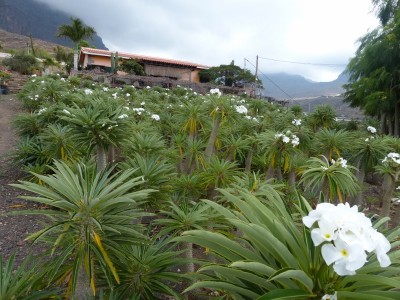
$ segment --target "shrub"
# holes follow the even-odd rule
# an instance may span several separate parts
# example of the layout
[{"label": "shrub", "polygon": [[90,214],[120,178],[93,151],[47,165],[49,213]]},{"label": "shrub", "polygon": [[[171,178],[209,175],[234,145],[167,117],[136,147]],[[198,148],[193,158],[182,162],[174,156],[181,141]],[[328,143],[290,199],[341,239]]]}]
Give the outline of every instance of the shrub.
[{"label": "shrub", "polygon": [[21,53],[17,54],[16,54],[9,58],[4,59],[3,63],[7,66],[9,66],[12,71],[14,71],[18,72],[22,74],[32,74],[35,69],[39,69],[38,62],[34,56],[28,54]]}]

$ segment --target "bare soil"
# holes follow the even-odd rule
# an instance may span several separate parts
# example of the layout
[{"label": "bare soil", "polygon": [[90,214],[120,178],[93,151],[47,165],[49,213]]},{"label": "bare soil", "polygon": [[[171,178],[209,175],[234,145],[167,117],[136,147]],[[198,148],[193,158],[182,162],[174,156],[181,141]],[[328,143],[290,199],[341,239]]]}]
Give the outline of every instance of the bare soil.
[{"label": "bare soil", "polygon": [[4,260],[14,253],[16,256],[16,263],[19,264],[30,252],[34,255],[39,254],[44,250],[43,245],[33,245],[28,241],[25,240],[29,234],[37,231],[41,228],[40,223],[43,217],[34,215],[24,215],[10,216],[9,213],[19,210],[37,209],[38,205],[18,198],[26,192],[8,185],[19,181],[24,175],[21,171],[19,166],[14,163],[11,156],[13,150],[16,144],[17,137],[12,127],[12,120],[18,113],[22,111],[20,104],[14,95],[0,95],[0,254]]}]

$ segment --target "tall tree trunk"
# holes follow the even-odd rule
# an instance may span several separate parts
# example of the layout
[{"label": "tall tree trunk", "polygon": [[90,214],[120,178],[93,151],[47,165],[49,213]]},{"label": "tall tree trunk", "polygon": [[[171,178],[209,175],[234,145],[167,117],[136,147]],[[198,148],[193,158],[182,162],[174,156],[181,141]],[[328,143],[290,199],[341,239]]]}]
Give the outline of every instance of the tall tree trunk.
[{"label": "tall tree trunk", "polygon": [[388,133],[389,135],[393,135],[394,131],[393,130],[393,117],[390,113],[387,119],[388,129]]},{"label": "tall tree trunk", "polygon": [[382,112],[381,115],[380,120],[380,124],[381,130],[379,131],[383,134],[386,134],[387,132],[386,127],[386,123],[387,117],[386,113]]},{"label": "tall tree trunk", "polygon": [[186,242],[185,245],[185,254],[186,258],[188,261],[186,267],[187,274],[188,273],[194,273],[195,270],[193,260],[193,243],[190,242]]},{"label": "tall tree trunk", "polygon": [[275,174],[275,169],[271,166],[269,166],[269,167],[266,174],[266,178],[267,180],[273,178],[274,178]]},{"label": "tall tree trunk", "polygon": [[105,170],[106,166],[106,153],[105,149],[102,145],[98,145],[96,146],[97,164],[98,170],[99,172]]},{"label": "tall tree trunk", "polygon": [[351,202],[353,206],[354,205],[361,206],[363,197],[363,188],[365,176],[365,168],[362,164],[362,166],[360,166],[359,170],[356,174],[356,176],[360,184],[361,188],[361,189],[357,195],[355,195]]},{"label": "tall tree trunk", "polygon": [[209,161],[211,157],[214,153],[215,149],[215,144],[220,126],[221,126],[221,121],[219,118],[215,118],[213,121],[213,125],[212,129],[208,142],[207,147],[205,151],[205,158]]},{"label": "tall tree trunk", "polygon": [[247,172],[250,172],[251,170],[251,166],[254,152],[253,148],[250,148],[247,154],[245,164],[245,170],[243,171]]},{"label": "tall tree trunk", "polygon": [[86,299],[90,299],[93,295],[91,290],[89,278],[85,269],[84,265],[82,264],[79,268],[77,276],[76,287],[75,292],[73,298],[75,300]]},{"label": "tall tree trunk", "polygon": [[292,195],[294,195],[296,191],[296,172],[293,170],[288,173],[288,181],[289,193]]},{"label": "tall tree trunk", "polygon": [[400,106],[399,108],[400,103],[397,101],[395,105],[394,120],[394,136],[399,137],[399,126],[400,110]]},{"label": "tall tree trunk", "polygon": [[330,199],[330,192],[329,183],[327,179],[325,177],[325,181],[324,179],[321,189],[321,193],[322,192],[324,198],[324,202],[329,202],[331,203],[333,199]]},{"label": "tall tree trunk", "polygon": [[396,187],[396,183],[394,179],[391,175],[387,174],[384,175],[383,186],[382,205],[381,216],[379,217],[389,217],[390,215],[390,211],[391,207],[392,197]]}]

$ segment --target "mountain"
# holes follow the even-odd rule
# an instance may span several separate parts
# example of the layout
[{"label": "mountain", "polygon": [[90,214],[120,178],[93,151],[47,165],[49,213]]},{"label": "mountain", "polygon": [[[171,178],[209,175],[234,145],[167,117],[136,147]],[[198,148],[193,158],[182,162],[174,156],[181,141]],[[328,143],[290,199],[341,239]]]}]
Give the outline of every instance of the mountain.
[{"label": "mountain", "polygon": [[[34,0],[0,0],[0,28],[6,31],[22,35],[28,36],[32,33],[32,37],[46,41],[62,45],[69,47],[73,47],[72,42],[67,39],[55,37],[59,26],[63,24],[71,24],[70,16],[61,11],[55,10],[46,4],[38,2]],[[94,35],[93,40],[89,40],[89,43],[99,49],[107,49],[102,40],[98,35]]]},{"label": "mountain", "polygon": [[317,82],[309,80],[299,75],[294,75],[283,73],[270,73],[272,74],[267,74],[268,78],[264,77],[262,80],[264,88],[264,95],[278,99],[302,98],[324,96],[332,96],[340,94],[344,91],[342,87],[343,84],[347,83],[348,79],[348,74],[342,73],[336,80],[328,82]]}]

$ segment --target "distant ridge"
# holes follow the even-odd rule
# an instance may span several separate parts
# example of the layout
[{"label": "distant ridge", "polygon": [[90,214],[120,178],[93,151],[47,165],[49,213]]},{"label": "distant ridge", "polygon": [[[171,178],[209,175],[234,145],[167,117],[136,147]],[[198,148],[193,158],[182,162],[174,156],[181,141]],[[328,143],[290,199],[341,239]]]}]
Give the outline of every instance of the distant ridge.
[{"label": "distant ridge", "polygon": [[276,85],[266,78],[265,77],[261,78],[264,86],[264,95],[278,99],[289,99],[289,96],[295,99],[298,98],[303,98],[325,96],[333,96],[341,94],[344,92],[342,85],[348,82],[348,76],[342,73],[336,80],[328,82],[315,82],[307,79],[299,75],[293,75],[285,73],[272,73],[267,75]]},{"label": "distant ridge", "polygon": [[[46,4],[31,0],[0,0],[0,28],[9,32],[27,36],[32,33],[32,37],[57,44],[63,45],[71,48],[73,45],[68,39],[58,38],[56,36],[59,26],[63,24],[70,24],[70,16],[61,11],[55,10]],[[88,40],[89,43],[99,49],[107,49],[102,40],[99,36],[95,35],[92,40]]]}]

